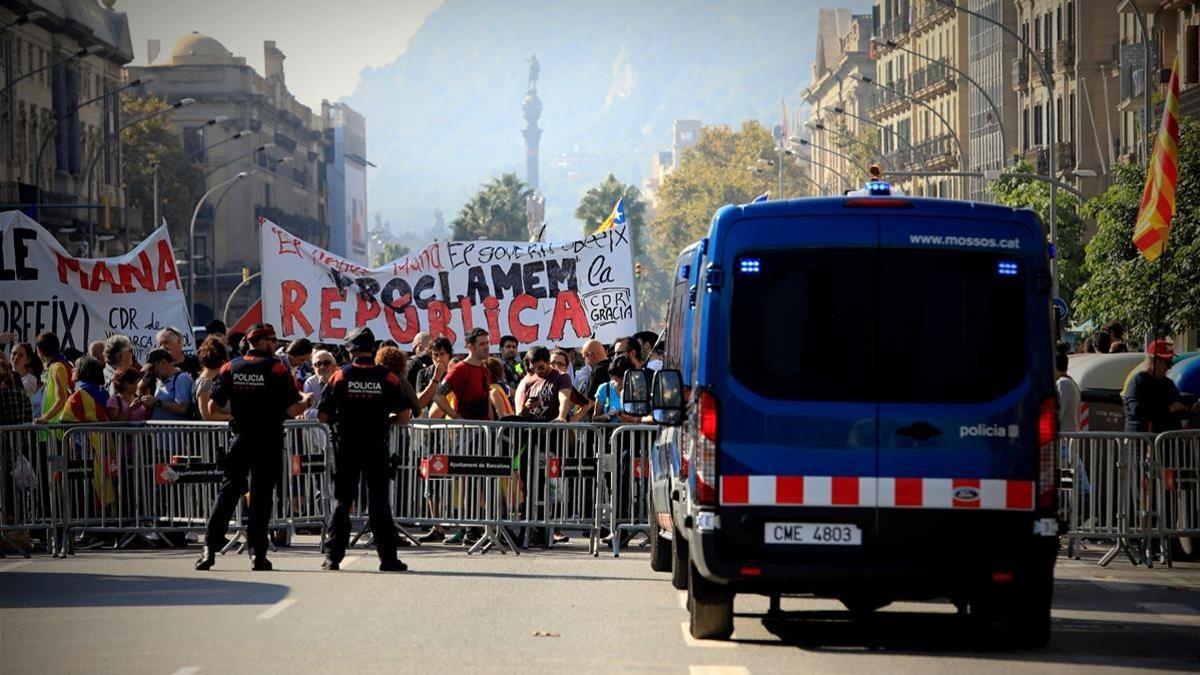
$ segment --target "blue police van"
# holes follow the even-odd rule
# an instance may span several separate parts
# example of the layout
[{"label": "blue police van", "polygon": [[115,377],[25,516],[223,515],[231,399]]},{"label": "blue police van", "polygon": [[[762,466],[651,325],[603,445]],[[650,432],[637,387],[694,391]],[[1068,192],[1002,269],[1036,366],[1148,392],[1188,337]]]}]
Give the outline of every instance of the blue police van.
[{"label": "blue police van", "polygon": [[651,564],[687,592],[692,636],[727,639],[733,631],[733,597],[740,592],[766,595],[811,594],[838,599],[858,615],[898,600],[949,598],[967,619],[1000,628],[997,635],[1012,644],[1039,645],[1048,642],[1054,564],[1057,548],[1055,422],[1050,263],[1043,227],[1031,212],[992,205],[890,195],[889,193],[726,206],[715,214],[708,235],[679,254],[665,332],[666,368],[654,377],[650,395],[654,418],[662,425],[651,463]]}]

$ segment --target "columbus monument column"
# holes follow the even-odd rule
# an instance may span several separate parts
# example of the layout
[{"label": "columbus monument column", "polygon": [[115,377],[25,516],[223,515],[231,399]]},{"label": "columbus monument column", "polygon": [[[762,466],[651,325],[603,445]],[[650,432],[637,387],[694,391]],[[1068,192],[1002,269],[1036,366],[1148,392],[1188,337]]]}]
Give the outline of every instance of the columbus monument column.
[{"label": "columbus monument column", "polygon": [[536,191],[539,189],[539,143],[542,130],[538,126],[538,121],[542,109],[542,105],[537,93],[536,87],[540,69],[536,54],[527,59],[529,66],[527,89],[522,105],[523,116],[526,122],[526,126],[522,131],[525,140],[526,154],[526,182],[529,188]]}]

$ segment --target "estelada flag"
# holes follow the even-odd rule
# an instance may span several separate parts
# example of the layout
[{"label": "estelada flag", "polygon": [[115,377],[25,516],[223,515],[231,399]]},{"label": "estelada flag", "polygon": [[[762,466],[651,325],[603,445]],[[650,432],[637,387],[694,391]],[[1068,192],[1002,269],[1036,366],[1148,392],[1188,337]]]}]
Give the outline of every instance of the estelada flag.
[{"label": "estelada flag", "polygon": [[624,225],[626,221],[625,212],[623,206],[623,196],[617,201],[609,215],[594,232],[593,234],[599,233],[620,225]]},{"label": "estelada flag", "polygon": [[1165,251],[1172,219],[1176,209],[1176,189],[1178,181],[1178,146],[1180,135],[1179,119],[1180,115],[1180,88],[1178,68],[1179,62],[1177,56],[1173,64],[1162,119],[1148,169],[1147,179],[1140,205],[1132,242],[1147,260],[1154,261]]}]

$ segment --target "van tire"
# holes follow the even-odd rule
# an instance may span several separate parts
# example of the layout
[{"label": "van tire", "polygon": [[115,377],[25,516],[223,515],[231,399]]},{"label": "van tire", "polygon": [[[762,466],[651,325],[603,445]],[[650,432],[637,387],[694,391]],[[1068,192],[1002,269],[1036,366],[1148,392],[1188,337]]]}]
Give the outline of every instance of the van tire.
[{"label": "van tire", "polygon": [[670,549],[672,561],[671,574],[671,582],[674,589],[681,590],[688,590],[688,570],[689,566],[688,545],[679,530],[675,528],[670,545]]},{"label": "van tire", "polygon": [[690,623],[689,628],[691,636],[696,639],[727,640],[733,633],[733,607],[734,593],[724,586],[708,580],[701,576],[693,564],[688,564],[689,575],[688,598]]},{"label": "van tire", "polygon": [[661,529],[657,520],[657,516],[652,509],[650,520],[649,544],[650,550],[650,566],[653,571],[660,572],[670,572],[672,563],[670,543],[661,536]]}]

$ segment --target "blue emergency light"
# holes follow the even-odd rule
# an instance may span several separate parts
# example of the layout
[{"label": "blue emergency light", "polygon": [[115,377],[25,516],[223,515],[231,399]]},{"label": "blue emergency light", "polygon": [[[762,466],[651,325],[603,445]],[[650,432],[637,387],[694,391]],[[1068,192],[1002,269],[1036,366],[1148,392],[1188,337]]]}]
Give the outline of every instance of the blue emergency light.
[{"label": "blue emergency light", "polygon": [[997,263],[997,274],[1000,276],[1016,276],[1019,271],[1019,267],[1017,261],[1002,260]]},{"label": "blue emergency light", "polygon": [[756,258],[742,258],[739,262],[739,272],[745,274],[756,274],[761,272],[761,261]]},{"label": "blue emergency light", "polygon": [[879,180],[871,180],[866,183],[866,189],[871,196],[887,196],[891,194],[891,185],[887,181]]}]

